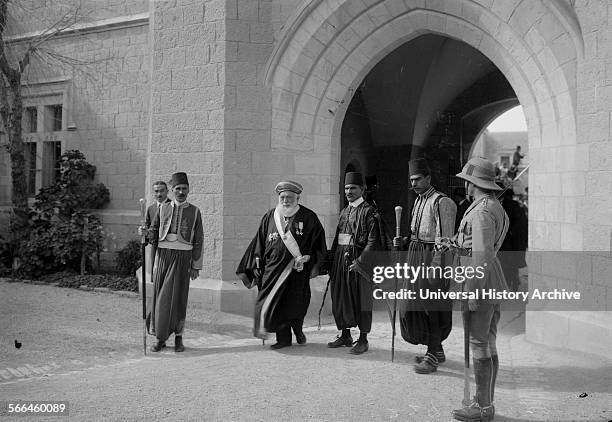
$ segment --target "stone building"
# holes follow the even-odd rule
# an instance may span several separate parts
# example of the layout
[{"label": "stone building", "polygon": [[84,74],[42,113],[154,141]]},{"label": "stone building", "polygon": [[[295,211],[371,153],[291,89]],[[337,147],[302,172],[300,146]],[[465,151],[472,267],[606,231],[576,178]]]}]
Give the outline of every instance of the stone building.
[{"label": "stone building", "polygon": [[[305,185],[303,202],[318,212],[331,236],[342,203],[341,178],[347,168],[377,175],[381,188],[380,206],[390,211],[398,202],[408,208],[412,200],[406,190],[408,158],[422,155],[431,160],[436,184],[445,191],[458,184],[453,176],[466,160],[474,140],[492,118],[521,103],[528,124],[530,206],[529,219],[529,246],[532,251],[578,251],[568,255],[537,255],[528,270],[531,285],[579,289],[596,299],[584,312],[536,311],[527,314],[527,335],[531,340],[604,354],[610,348],[612,287],[609,274],[612,233],[612,146],[610,139],[612,91],[612,7],[607,0],[188,0],[133,1],[107,0],[104,8],[76,34],[70,33],[54,42],[81,58],[105,58],[96,64],[98,85],[90,84],[75,73],[32,82],[55,93],[58,99],[47,105],[63,104],[69,112],[62,114],[62,130],[57,132],[62,149],[78,147],[98,166],[99,179],[110,187],[113,201],[102,217],[116,231],[132,231],[137,219],[137,198],[148,195],[150,183],[180,169],[190,174],[192,199],[206,215],[203,284],[223,298],[232,297],[235,266],[262,214],[276,201],[272,188],[279,178],[290,177]],[[35,20],[22,23],[23,32],[37,31]],[[27,34],[15,34],[14,42],[27,41]],[[6,170],[0,180],[5,192],[8,181]],[[36,134],[36,141],[45,142],[45,134]],[[50,4],[36,13],[49,12]]]},{"label": "stone building", "polygon": [[507,172],[511,167],[513,156],[517,146],[521,146],[521,152],[524,156],[517,170],[517,174],[525,170],[518,180],[512,180],[512,188],[517,195],[521,194],[526,194],[525,188],[528,188],[528,169],[524,170],[529,164],[529,152],[527,140],[527,132],[515,131],[517,132],[492,132],[485,130],[476,141],[473,146],[470,156],[478,156],[486,158],[496,164],[502,174]]}]

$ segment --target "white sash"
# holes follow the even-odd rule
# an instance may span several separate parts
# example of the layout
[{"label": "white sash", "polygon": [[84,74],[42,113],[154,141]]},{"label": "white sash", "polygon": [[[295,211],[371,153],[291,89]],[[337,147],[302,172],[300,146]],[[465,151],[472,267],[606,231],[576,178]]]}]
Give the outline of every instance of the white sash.
[{"label": "white sash", "polygon": [[[280,275],[270,293],[264,301],[259,317],[259,329],[256,335],[261,338],[266,338],[267,336],[264,325],[265,317],[269,311],[270,306],[273,300],[293,269],[294,263],[294,259],[291,259]],[[289,229],[285,234],[281,221],[281,216],[277,207],[274,212],[274,219],[277,230],[284,244],[295,259],[297,258],[302,256],[297,242]]]},{"label": "white sash", "polygon": [[288,265],[284,268],[282,272],[271,291],[264,301],[260,313],[259,317],[260,319],[258,333],[257,331],[256,336],[263,339],[267,339],[267,332],[265,328],[265,318],[269,311],[270,306],[274,298],[277,294],[279,289],[284,283],[290,274],[292,270],[294,260],[292,258]]},{"label": "white sash", "polygon": [[277,230],[284,244],[295,259],[302,256],[298,245],[290,230],[284,231],[281,221],[281,216],[277,207],[274,212],[274,218]]}]

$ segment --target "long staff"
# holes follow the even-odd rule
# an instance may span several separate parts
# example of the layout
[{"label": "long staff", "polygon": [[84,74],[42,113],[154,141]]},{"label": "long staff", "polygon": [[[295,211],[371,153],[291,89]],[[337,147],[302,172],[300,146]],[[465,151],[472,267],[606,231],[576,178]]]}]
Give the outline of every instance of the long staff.
[{"label": "long staff", "polygon": [[142,289],[142,306],[143,328],[143,351],[146,356],[146,349],[147,351],[146,340],[147,333],[146,320],[146,250],[146,233],[144,229],[145,228],[146,214],[146,200],[141,198],[139,202],[140,202],[141,219],[141,226],[143,229],[141,233],[141,250],[142,264],[141,269]]},{"label": "long staff", "polygon": [[[256,268],[258,270],[259,274],[260,275],[256,276],[256,282],[259,288],[261,289],[262,283],[261,278],[263,273],[261,267],[260,261],[260,257],[257,256],[256,258],[255,256]],[[265,338],[262,338],[262,346],[265,346]]]},{"label": "long staff", "polygon": [[[396,326],[397,304],[398,280],[397,275],[395,278],[395,291],[393,307],[392,322],[392,335],[391,358],[392,363],[394,360],[394,350],[395,346]],[[403,210],[401,206],[395,206],[396,228],[396,237],[400,237],[400,233],[401,215]],[[399,258],[399,252],[402,246],[398,246],[394,248],[397,252],[395,257]]]},{"label": "long staff", "polygon": [[469,339],[470,333],[470,313],[469,308],[467,311],[463,311],[462,313],[464,329],[464,395],[463,399],[462,404],[466,407],[470,406],[471,402],[470,385],[470,377],[469,373],[470,361]]}]

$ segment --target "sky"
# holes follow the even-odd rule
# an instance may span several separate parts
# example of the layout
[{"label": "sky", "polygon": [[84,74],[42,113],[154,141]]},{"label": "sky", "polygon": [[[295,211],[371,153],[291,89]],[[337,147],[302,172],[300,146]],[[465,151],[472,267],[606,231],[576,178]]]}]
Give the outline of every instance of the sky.
[{"label": "sky", "polygon": [[490,124],[487,129],[491,132],[515,132],[526,131],[527,129],[522,106],[518,106],[509,110],[501,115]]}]

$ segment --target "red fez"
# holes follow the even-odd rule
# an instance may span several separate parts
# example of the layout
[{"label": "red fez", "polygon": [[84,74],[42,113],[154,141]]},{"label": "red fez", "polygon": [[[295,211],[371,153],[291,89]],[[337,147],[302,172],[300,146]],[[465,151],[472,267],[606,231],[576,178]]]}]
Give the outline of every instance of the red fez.
[{"label": "red fez", "polygon": [[184,184],[189,185],[187,174],[183,172],[178,172],[173,174],[171,178],[170,185],[174,187],[175,186],[180,184]]},{"label": "red fez", "polygon": [[409,176],[413,176],[417,175],[428,176],[430,173],[430,169],[427,162],[424,158],[418,158],[409,161]]},{"label": "red fez", "polygon": [[358,172],[347,172],[345,175],[345,179],[344,184],[347,185],[351,184],[355,185],[364,186],[362,174]]}]

